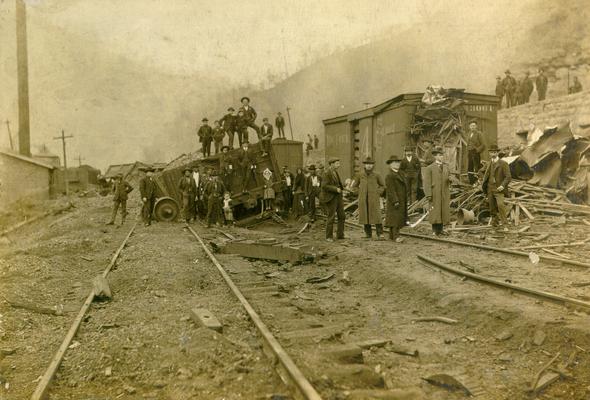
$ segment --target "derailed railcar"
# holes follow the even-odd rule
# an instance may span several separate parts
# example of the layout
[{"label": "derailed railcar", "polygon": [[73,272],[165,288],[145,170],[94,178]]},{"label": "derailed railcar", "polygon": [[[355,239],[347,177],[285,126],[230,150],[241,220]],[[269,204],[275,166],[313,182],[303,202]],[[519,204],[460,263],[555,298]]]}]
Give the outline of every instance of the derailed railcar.
[{"label": "derailed railcar", "polygon": [[[273,188],[279,203],[282,199],[282,192],[285,188],[284,183],[281,179],[281,171],[272,148],[268,155],[262,156],[262,149],[260,143],[249,145],[249,154],[255,165],[254,180],[250,180],[247,187],[243,187],[244,180],[246,173],[240,162],[241,158],[241,149],[231,149],[227,154],[228,159],[232,166],[232,173],[226,176],[223,180],[232,196],[232,203],[235,219],[238,220],[260,211],[260,202],[263,198],[264,186],[262,173],[267,167],[272,173]],[[182,195],[178,187],[180,181],[186,168],[197,168],[202,172],[209,170],[215,170],[218,174],[220,171],[221,153],[216,155],[202,159],[178,159],[172,162],[163,170],[154,174],[154,179],[157,185],[157,199],[154,209],[154,215],[160,221],[173,221],[177,219],[182,208]]]}]

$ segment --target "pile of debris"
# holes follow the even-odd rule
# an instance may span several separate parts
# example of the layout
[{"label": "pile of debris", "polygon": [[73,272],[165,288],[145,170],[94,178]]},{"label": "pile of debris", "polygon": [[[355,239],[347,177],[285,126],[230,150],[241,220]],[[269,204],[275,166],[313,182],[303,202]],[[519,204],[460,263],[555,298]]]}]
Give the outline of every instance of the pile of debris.
[{"label": "pile of debris", "polygon": [[512,176],[517,179],[524,180],[530,184],[538,187],[563,189],[568,200],[578,204],[583,203],[590,204],[590,187],[589,183],[590,177],[589,171],[590,165],[590,138],[573,135],[569,122],[560,127],[555,126],[547,128],[543,131],[537,128],[532,130],[518,133],[522,139],[522,144],[507,151],[508,156],[504,158],[510,165]]}]

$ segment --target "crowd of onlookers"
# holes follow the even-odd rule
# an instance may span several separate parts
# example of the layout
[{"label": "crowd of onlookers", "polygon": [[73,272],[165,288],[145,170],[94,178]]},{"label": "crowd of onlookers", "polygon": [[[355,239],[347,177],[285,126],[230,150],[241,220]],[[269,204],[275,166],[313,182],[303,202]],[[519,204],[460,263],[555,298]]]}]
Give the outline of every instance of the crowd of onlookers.
[{"label": "crowd of onlookers", "polygon": [[[548,88],[548,79],[543,68],[539,68],[538,73],[533,81],[528,71],[525,72],[524,76],[518,79],[514,77],[509,69],[506,69],[504,78],[497,76],[495,92],[496,96],[500,97],[500,107],[508,108],[523,104],[529,103],[532,93],[536,89],[538,102],[545,100]],[[572,85],[570,86],[568,81],[568,94],[578,93],[583,90],[582,85],[577,76],[574,76]]]}]

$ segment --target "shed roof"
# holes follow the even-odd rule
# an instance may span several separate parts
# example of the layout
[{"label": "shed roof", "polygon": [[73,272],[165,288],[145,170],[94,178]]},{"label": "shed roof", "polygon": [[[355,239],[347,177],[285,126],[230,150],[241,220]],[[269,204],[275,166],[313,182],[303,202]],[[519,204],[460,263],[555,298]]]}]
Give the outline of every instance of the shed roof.
[{"label": "shed roof", "polygon": [[149,165],[142,162],[137,161],[133,163],[112,165],[110,165],[105,173],[105,177],[113,177],[119,173],[123,174],[125,176],[129,174],[139,167],[145,167]]},{"label": "shed roof", "polygon": [[0,154],[1,154],[26,162],[45,168],[52,170],[56,168],[56,167],[45,163],[33,158],[19,154],[9,150],[6,150],[0,149]]},{"label": "shed roof", "polygon": [[[347,121],[352,121],[372,116],[381,112],[388,108],[393,104],[400,103],[405,101],[419,104],[425,92],[412,92],[398,95],[381,103],[369,108],[326,119],[322,121],[324,125],[332,124]],[[490,103],[499,103],[499,97],[492,95],[464,92],[462,96],[467,100]]]}]

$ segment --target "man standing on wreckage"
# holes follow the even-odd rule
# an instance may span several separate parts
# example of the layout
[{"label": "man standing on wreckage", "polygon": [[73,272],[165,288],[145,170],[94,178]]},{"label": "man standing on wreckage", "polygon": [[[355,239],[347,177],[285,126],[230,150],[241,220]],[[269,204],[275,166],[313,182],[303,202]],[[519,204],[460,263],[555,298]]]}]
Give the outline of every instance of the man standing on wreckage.
[{"label": "man standing on wreckage", "polygon": [[429,203],[427,208],[429,215],[429,221],[432,225],[433,234],[438,236],[446,234],[443,229],[444,225],[449,223],[450,219],[450,174],[448,166],[443,163],[443,149],[440,147],[435,147],[432,152],[435,159],[434,163],[423,169],[423,188],[425,196]]},{"label": "man standing on wreckage", "polygon": [[507,210],[503,199],[508,196],[508,185],[511,180],[511,174],[509,166],[507,162],[499,158],[499,149],[496,144],[489,147],[490,161],[485,171],[482,184],[482,192],[487,195],[489,203],[491,217],[493,226],[498,226],[498,216],[504,232],[508,230]]}]

